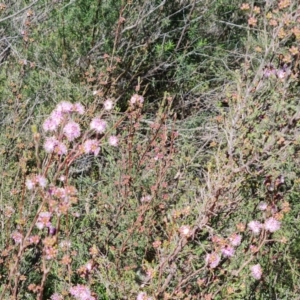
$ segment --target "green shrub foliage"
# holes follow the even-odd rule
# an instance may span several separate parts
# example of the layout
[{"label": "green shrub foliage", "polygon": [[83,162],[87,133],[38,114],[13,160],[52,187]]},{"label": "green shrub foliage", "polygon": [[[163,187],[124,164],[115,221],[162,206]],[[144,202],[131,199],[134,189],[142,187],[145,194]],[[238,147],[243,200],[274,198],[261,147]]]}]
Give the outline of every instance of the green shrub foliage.
[{"label": "green shrub foliage", "polygon": [[299,106],[300,19],[298,1],[290,0],[271,1],[135,0],[42,0],[30,1],[3,1],[0,5],[0,158],[1,172],[0,299],[138,299],[296,299],[299,294],[299,158]]}]

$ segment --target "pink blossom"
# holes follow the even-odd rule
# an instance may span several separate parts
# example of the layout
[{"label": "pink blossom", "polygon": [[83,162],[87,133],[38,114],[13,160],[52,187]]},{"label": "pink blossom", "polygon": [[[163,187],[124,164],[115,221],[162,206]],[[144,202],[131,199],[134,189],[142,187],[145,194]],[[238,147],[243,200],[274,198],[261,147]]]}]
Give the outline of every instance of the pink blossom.
[{"label": "pink blossom", "polygon": [[81,115],[83,115],[85,111],[85,110],[84,106],[80,103],[75,103],[73,106],[73,111],[74,111],[80,114]]},{"label": "pink blossom", "polygon": [[47,179],[45,177],[41,175],[37,175],[36,178],[36,180],[41,187],[45,188],[47,185]]},{"label": "pink blossom", "polygon": [[262,270],[260,264],[256,264],[258,265],[254,265],[250,267],[251,272],[253,277],[258,280],[261,278],[262,274]]},{"label": "pink blossom", "polygon": [[274,232],[280,229],[281,223],[277,220],[275,218],[271,217],[272,218],[267,219],[264,224],[264,226],[265,230],[270,232]]},{"label": "pink blossom", "polygon": [[22,240],[23,240],[23,236],[20,232],[16,231],[14,231],[11,235],[12,238],[16,244],[21,244]]},{"label": "pink blossom", "polygon": [[223,247],[221,250],[222,254],[226,257],[230,257],[234,256],[235,251],[233,247],[226,245],[228,246]]},{"label": "pink blossom", "polygon": [[55,152],[59,155],[67,154],[67,148],[65,144],[61,142],[58,142],[58,143],[55,148]]},{"label": "pink blossom", "polygon": [[112,146],[117,147],[118,145],[119,140],[117,136],[110,136],[109,139],[109,144]]},{"label": "pink blossom", "polygon": [[54,226],[50,223],[51,224],[47,226],[48,228],[48,234],[52,236],[56,234],[57,230],[55,226]]},{"label": "pink blossom", "polygon": [[72,112],[73,108],[73,104],[67,101],[63,101],[61,102],[56,106],[56,110],[60,112],[68,113]]},{"label": "pink blossom", "polygon": [[64,188],[54,187],[52,192],[55,197],[65,200],[67,196],[67,193],[65,189]]},{"label": "pink blossom", "polygon": [[230,242],[232,246],[236,247],[240,245],[241,244],[242,236],[237,234],[233,234],[229,239]]},{"label": "pink blossom", "polygon": [[137,296],[136,300],[152,300],[153,298],[152,297],[148,297],[146,293],[144,292],[140,292]]},{"label": "pink blossom", "polygon": [[137,103],[141,104],[145,101],[144,100],[143,96],[137,95],[139,94],[135,94],[131,97],[130,102],[132,105],[133,105]]},{"label": "pink blossom", "polygon": [[61,294],[55,293],[50,297],[50,300],[63,300],[63,296]]},{"label": "pink blossom", "polygon": [[191,234],[191,230],[190,226],[186,225],[182,225],[179,229],[179,233],[180,232],[182,236],[189,237]]},{"label": "pink blossom", "polygon": [[264,70],[264,76],[267,78],[271,76],[276,74],[276,70],[273,65],[271,65],[267,66]]},{"label": "pink blossom", "polygon": [[86,270],[89,272],[91,272],[93,267],[93,263],[90,261],[86,263],[85,266]]},{"label": "pink blossom", "polygon": [[55,111],[54,109],[50,115],[51,118],[56,122],[57,122],[58,125],[63,121],[64,117],[64,116],[63,112],[59,111],[56,108]]},{"label": "pink blossom", "polygon": [[262,227],[262,224],[260,222],[256,221],[252,221],[248,223],[248,228],[255,234],[259,234]]},{"label": "pink blossom", "polygon": [[268,206],[266,202],[260,202],[258,206],[258,209],[262,211],[266,210]]},{"label": "pink blossom", "polygon": [[44,144],[44,148],[47,153],[51,153],[55,151],[54,150],[56,146],[59,142],[58,141],[55,137],[48,137],[45,142]]},{"label": "pink blossom", "polygon": [[56,257],[57,253],[58,252],[56,248],[52,247],[47,247],[45,250],[45,258],[48,260],[50,260]]},{"label": "pink blossom", "polygon": [[29,236],[28,238],[28,242],[31,244],[38,244],[40,240],[40,237],[37,235],[33,235],[35,236]]},{"label": "pink blossom", "polygon": [[145,195],[147,196],[143,196],[140,201],[143,202],[150,202],[152,198],[152,196],[150,195]]},{"label": "pink blossom", "polygon": [[148,295],[144,292],[140,292],[137,296],[136,300],[145,300],[147,296]]},{"label": "pink blossom", "polygon": [[52,214],[49,212],[41,212],[39,215],[38,219],[37,220],[36,225],[40,230],[44,228],[45,227],[50,227],[51,225],[50,219],[51,219]]},{"label": "pink blossom", "polygon": [[95,130],[98,133],[103,134],[106,129],[107,124],[106,121],[105,121],[101,119],[96,117],[96,118],[93,119],[90,124],[90,128]]},{"label": "pink blossom", "polygon": [[286,75],[286,72],[284,70],[280,69],[278,70],[277,71],[277,75],[279,79],[283,79]]},{"label": "pink blossom", "polygon": [[61,175],[59,178],[59,179],[61,182],[65,181],[66,177],[67,176]]},{"label": "pink blossom", "polygon": [[74,286],[69,290],[71,295],[75,297],[75,299],[80,300],[96,300],[94,299],[96,298],[92,297],[91,292],[87,286],[82,285],[78,284],[79,285]]},{"label": "pink blossom", "polygon": [[51,116],[47,118],[44,122],[42,126],[45,132],[50,131],[55,131],[58,127],[60,122],[59,119],[56,119]]},{"label": "pink blossom", "polygon": [[35,184],[36,183],[32,180],[28,178],[27,177],[25,184],[28,190],[32,190],[34,188]]},{"label": "pink blossom", "polygon": [[210,254],[207,254],[206,258],[205,260],[207,264],[208,264],[210,268],[216,268],[219,264],[221,259],[219,255],[215,252],[214,252]]},{"label": "pink blossom", "polygon": [[137,296],[136,300],[147,300],[147,294],[144,292],[140,292]]},{"label": "pink blossom", "polygon": [[83,145],[83,150],[85,154],[94,153],[94,154],[96,157],[99,153],[100,149],[99,145],[99,141],[95,139],[89,139],[85,141]]},{"label": "pink blossom", "polygon": [[103,106],[104,104],[104,109],[107,110],[111,110],[113,107],[113,102],[109,99],[108,99],[104,102]]},{"label": "pink blossom", "polygon": [[80,128],[79,124],[73,121],[69,121],[71,122],[67,123],[63,129],[63,131],[65,135],[69,141],[72,141],[80,136]]}]

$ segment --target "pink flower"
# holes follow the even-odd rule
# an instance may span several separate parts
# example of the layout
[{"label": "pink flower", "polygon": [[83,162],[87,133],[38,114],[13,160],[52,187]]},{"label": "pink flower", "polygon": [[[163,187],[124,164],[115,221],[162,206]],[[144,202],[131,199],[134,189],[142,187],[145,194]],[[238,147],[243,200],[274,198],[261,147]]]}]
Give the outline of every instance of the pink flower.
[{"label": "pink flower", "polygon": [[100,149],[99,145],[99,141],[95,139],[89,139],[85,141],[83,145],[83,150],[85,154],[94,153],[94,154],[96,157],[99,153]]},{"label": "pink flower", "polygon": [[90,261],[86,263],[85,266],[86,270],[89,272],[91,272],[93,267],[93,263]]},{"label": "pink flower", "polygon": [[63,121],[64,117],[64,116],[63,112],[59,111],[55,109],[56,110],[53,110],[50,116],[54,121],[55,119],[55,123],[56,121],[58,125]]},{"label": "pink flower", "polygon": [[45,227],[50,227],[51,225],[50,219],[51,219],[52,214],[49,212],[41,212],[39,215],[38,219],[37,220],[36,225],[40,230],[44,228]]},{"label": "pink flower", "polygon": [[147,300],[147,294],[144,292],[140,292],[137,296],[136,300]]},{"label": "pink flower", "polygon": [[91,292],[88,287],[87,287],[83,285],[77,284],[79,285],[74,286],[69,290],[71,295],[75,297],[75,299],[80,300],[96,300],[94,299],[96,298],[92,297]]},{"label": "pink flower", "polygon": [[264,224],[264,226],[265,230],[273,233],[274,232],[279,230],[281,225],[281,223],[277,220],[275,218],[271,217],[272,218],[267,219]]},{"label": "pink flower", "polygon": [[106,121],[105,121],[101,119],[96,117],[96,118],[93,119],[90,124],[90,128],[95,130],[98,133],[103,134],[106,129],[107,124]]},{"label": "pink flower", "polygon": [[142,202],[150,202],[152,198],[152,196],[150,195],[145,195],[147,196],[143,196],[140,200]]},{"label": "pink flower", "polygon": [[72,141],[80,136],[80,128],[79,124],[73,121],[70,121],[68,124],[67,123],[63,129],[63,131],[65,135],[69,141]]},{"label": "pink flower", "polygon": [[81,115],[83,115],[85,111],[85,110],[84,106],[80,103],[75,103],[73,106],[73,111],[74,111],[80,114]]},{"label": "pink flower", "polygon": [[63,200],[65,200],[67,197],[67,193],[65,189],[64,188],[54,187],[52,192],[54,196]]},{"label": "pink flower", "polygon": [[111,110],[113,107],[113,102],[109,99],[108,99],[104,102],[103,106],[104,104],[104,109],[107,110]]},{"label": "pink flower", "polygon": [[56,110],[60,112],[68,113],[72,112],[73,108],[73,104],[67,101],[63,101],[61,102],[56,106]]},{"label": "pink flower", "polygon": [[50,298],[50,300],[63,300],[63,296],[57,293],[53,294]]},{"label": "pink flower", "polygon": [[232,257],[234,255],[235,251],[233,247],[226,245],[228,246],[223,247],[221,250],[222,254],[226,257]]},{"label": "pink flower", "polygon": [[110,136],[109,139],[109,144],[112,146],[117,147],[118,145],[119,140],[117,136]]},{"label": "pink flower", "polygon": [[219,255],[215,252],[214,252],[210,254],[207,254],[206,258],[205,260],[207,264],[208,264],[210,268],[215,268],[219,265],[220,261],[221,260]]},{"label": "pink flower", "polygon": [[260,222],[256,221],[252,221],[248,223],[248,228],[255,234],[259,234],[262,227],[262,224]]},{"label": "pink flower", "polygon": [[65,144],[61,142],[58,142],[58,143],[55,148],[55,152],[59,155],[67,154],[67,148]]},{"label": "pink flower", "polygon": [[56,257],[57,253],[58,252],[56,248],[52,247],[47,247],[45,250],[45,258],[48,260],[54,259]]},{"label": "pink flower", "polygon": [[152,300],[152,297],[148,297],[146,293],[144,292],[140,292],[137,296],[136,300]]},{"label": "pink flower", "polygon": [[56,119],[51,116],[47,118],[44,122],[42,126],[45,132],[50,131],[55,131],[58,127],[60,123],[60,120],[58,119]]},{"label": "pink flower", "polygon": [[271,76],[276,74],[276,70],[273,65],[268,65],[270,66],[265,67],[264,72],[264,76],[267,78]]},{"label": "pink flower", "polygon": [[260,265],[258,264],[256,265],[254,265],[250,267],[251,272],[253,277],[258,280],[261,278],[262,274],[262,270]]},{"label": "pink flower", "polygon": [[40,240],[40,237],[37,235],[33,235],[35,236],[29,236],[28,238],[28,242],[31,244],[38,244]]},{"label": "pink flower", "polygon": [[258,209],[262,211],[266,210],[268,206],[266,202],[260,202],[258,206]]},{"label": "pink flower", "polygon": [[131,104],[133,105],[137,103],[141,104],[145,101],[144,100],[143,96],[137,95],[139,94],[135,94],[131,97],[130,101],[130,105]]},{"label": "pink flower", "polygon": [[41,175],[37,175],[36,178],[36,180],[41,187],[45,188],[47,185],[47,179],[45,177]]},{"label": "pink flower", "polygon": [[237,234],[233,234],[229,239],[230,242],[232,246],[236,247],[240,245],[241,244],[242,236]]},{"label": "pink flower", "polygon": [[25,184],[28,190],[32,190],[34,188],[35,184],[36,183],[32,180],[27,178]]},{"label": "pink flower", "polygon": [[65,181],[66,177],[67,176],[61,175],[59,178],[59,179],[61,182]]},{"label": "pink flower", "polygon": [[44,148],[47,153],[51,153],[55,151],[54,150],[56,146],[59,142],[58,141],[55,137],[48,137],[45,142],[44,144]]},{"label": "pink flower", "polygon": [[189,237],[191,234],[191,228],[187,225],[183,225],[179,228],[179,232],[180,232],[182,236]]},{"label": "pink flower", "polygon": [[22,240],[23,240],[23,236],[20,232],[16,231],[14,231],[11,235],[12,238],[16,244],[21,244]]},{"label": "pink flower", "polygon": [[284,70],[280,69],[278,70],[277,71],[277,75],[279,79],[283,79],[286,75],[286,72]]}]

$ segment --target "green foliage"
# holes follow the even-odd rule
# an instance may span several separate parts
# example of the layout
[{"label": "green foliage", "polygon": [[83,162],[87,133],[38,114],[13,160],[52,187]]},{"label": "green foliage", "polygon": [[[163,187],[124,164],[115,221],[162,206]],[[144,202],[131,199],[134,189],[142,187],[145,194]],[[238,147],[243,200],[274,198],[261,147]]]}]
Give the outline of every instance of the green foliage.
[{"label": "green foliage", "polygon": [[[109,0],[43,1],[31,2],[20,0],[0,3],[0,117],[1,215],[2,233],[0,237],[0,298],[48,299],[56,292],[71,300],[70,288],[80,284],[88,287],[98,299],[135,299],[141,291],[155,299],[293,299],[299,295],[299,179],[299,27],[296,2],[244,2],[239,0],[197,1],[117,1]],[[68,143],[69,155],[63,156],[47,153],[44,148],[45,139],[52,134],[45,133],[42,124],[55,106],[63,101],[80,102],[87,108],[84,115],[72,114],[72,119],[81,125],[81,136]],[[46,228],[39,230],[35,224],[42,211],[52,211],[51,222],[58,231],[52,235]],[[255,235],[247,225],[254,220],[264,224],[271,218],[281,221],[280,230],[269,231],[265,225]],[[68,207],[51,193],[55,188],[77,188]],[[101,150],[98,155],[83,155],[82,143],[90,138],[98,140]],[[97,115],[108,123],[105,134],[97,134],[90,130],[90,122]],[[28,189],[27,181],[36,175],[44,175],[48,181],[47,188]],[[225,256],[235,234],[241,237],[241,244],[234,246],[234,255]],[[18,241],[17,234],[39,237],[38,242]],[[262,269],[261,278],[253,278],[250,267],[259,264]],[[145,103],[132,104],[129,99],[136,93],[145,97]],[[102,109],[107,98],[115,104],[113,111]],[[119,137],[117,148],[109,144],[111,134]],[[213,267],[214,258],[214,254],[221,257],[217,265]],[[50,249],[56,253],[49,259],[45,253]],[[66,141],[66,134],[61,131],[59,138]]]}]

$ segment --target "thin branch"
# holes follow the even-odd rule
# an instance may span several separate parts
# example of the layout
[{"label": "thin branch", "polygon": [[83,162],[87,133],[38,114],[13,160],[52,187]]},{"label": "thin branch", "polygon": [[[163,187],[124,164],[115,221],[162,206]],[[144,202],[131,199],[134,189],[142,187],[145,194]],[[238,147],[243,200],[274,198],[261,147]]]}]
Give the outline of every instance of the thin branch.
[{"label": "thin branch", "polygon": [[17,12],[2,19],[0,19],[0,23],[16,16],[27,10],[33,6],[40,1],[38,0],[35,1],[26,7]]}]

